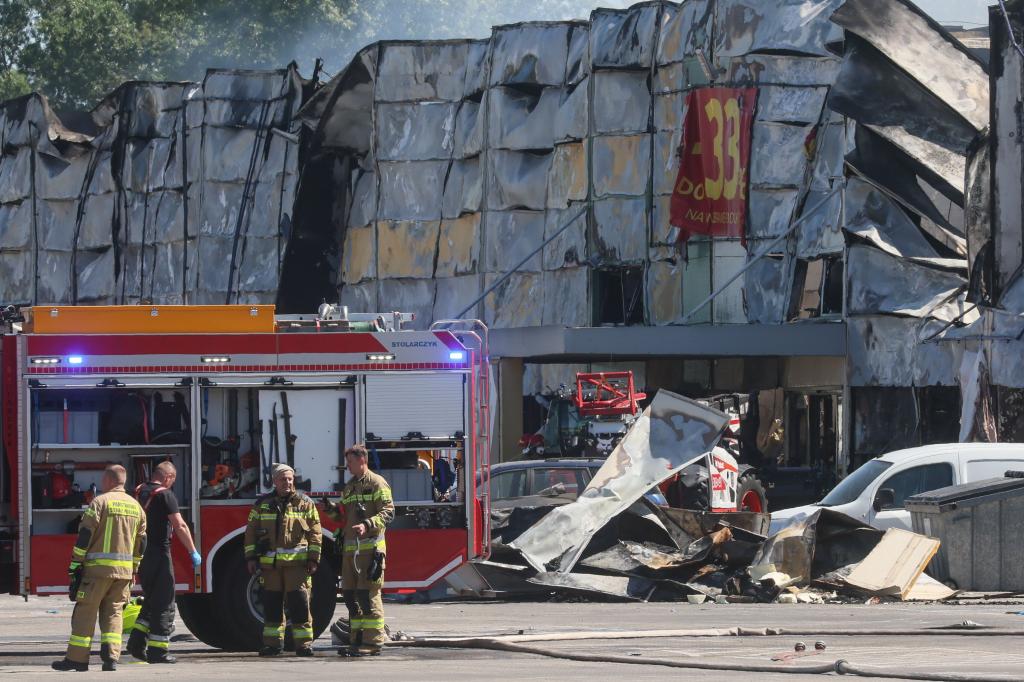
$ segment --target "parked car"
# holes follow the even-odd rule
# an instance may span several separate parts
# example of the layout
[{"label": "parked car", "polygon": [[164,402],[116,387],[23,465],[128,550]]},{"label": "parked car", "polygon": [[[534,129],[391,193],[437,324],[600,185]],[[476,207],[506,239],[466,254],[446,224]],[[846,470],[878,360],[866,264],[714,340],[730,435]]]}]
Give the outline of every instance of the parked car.
[{"label": "parked car", "polygon": [[912,530],[910,513],[903,506],[907,498],[920,493],[948,486],[1001,476],[1008,470],[1024,469],[1024,444],[955,443],[930,445],[896,451],[868,461],[844,479],[820,501],[814,504],[780,510],[772,513],[771,534],[809,516],[820,507],[827,507],[882,529],[897,527]]},{"label": "parked car", "polygon": [[[596,472],[605,462],[605,458],[573,458],[569,459],[537,459],[513,461],[496,464],[491,467],[490,479],[491,504],[493,508],[514,507],[520,498],[534,496],[566,499],[571,502],[587,487]],[[660,505],[667,504],[664,496],[656,488],[645,495],[650,501]]]}]

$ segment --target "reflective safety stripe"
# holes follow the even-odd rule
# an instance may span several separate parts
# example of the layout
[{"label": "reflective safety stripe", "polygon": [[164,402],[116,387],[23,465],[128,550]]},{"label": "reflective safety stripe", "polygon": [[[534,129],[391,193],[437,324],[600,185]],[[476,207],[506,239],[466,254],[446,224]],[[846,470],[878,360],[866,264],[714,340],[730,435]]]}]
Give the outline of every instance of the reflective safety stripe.
[{"label": "reflective safety stripe", "polygon": [[91,648],[92,636],[80,636],[72,634],[69,639],[69,646],[73,646],[85,648]]},{"label": "reflective safety stripe", "polygon": [[363,629],[363,618],[350,618],[350,631],[360,630]]},{"label": "reflective safety stripe", "polygon": [[170,638],[167,636],[162,636],[150,634],[147,639],[147,643],[149,647],[165,649],[169,649],[169,644]]},{"label": "reflective safety stripe", "polygon": [[354,502],[389,501],[393,500],[390,489],[381,489],[369,494],[358,494],[350,495],[341,499],[341,504],[348,504]]},{"label": "reflective safety stripe", "polygon": [[84,563],[87,567],[96,566],[104,566],[120,568],[134,568],[135,566],[134,562],[129,561],[98,559],[96,560],[88,560]]},{"label": "reflective safety stripe", "polygon": [[73,556],[79,558],[86,556],[86,549],[74,545],[72,552]]},{"label": "reflective safety stripe", "polygon": [[313,639],[313,632],[312,628],[305,628],[293,627],[293,637],[297,639]]},{"label": "reflective safety stripe", "polygon": [[122,641],[121,633],[101,633],[101,644],[116,644],[120,645]]},{"label": "reflective safety stripe", "polygon": [[148,622],[138,620],[137,619],[133,629],[145,634],[149,634],[150,628]]},{"label": "reflective safety stripe", "polygon": [[245,545],[244,550],[245,554],[255,553],[255,545]]},{"label": "reflective safety stripe", "polygon": [[91,552],[86,555],[86,561],[101,559],[106,559],[126,561],[130,561],[134,558],[131,554],[117,553],[106,551],[104,552]]},{"label": "reflective safety stripe", "polygon": [[279,636],[283,636],[284,632],[284,626],[282,625],[277,627],[269,626],[265,626],[263,630],[263,635],[272,637]]},{"label": "reflective safety stripe", "polygon": [[384,619],[375,619],[365,618],[362,622],[362,629],[375,629],[379,630],[383,629],[384,625]]},{"label": "reflective safety stripe", "polygon": [[90,518],[97,519],[97,515],[93,507],[88,507],[83,515],[83,518]]},{"label": "reflective safety stripe", "polygon": [[352,540],[346,540],[344,543],[344,552],[354,552],[357,547],[361,550],[385,545],[385,536],[382,534],[373,538],[358,541]]},{"label": "reflective safety stripe", "polygon": [[105,528],[104,532],[103,551],[105,553],[109,553],[111,549],[111,545],[113,525],[108,518]]}]

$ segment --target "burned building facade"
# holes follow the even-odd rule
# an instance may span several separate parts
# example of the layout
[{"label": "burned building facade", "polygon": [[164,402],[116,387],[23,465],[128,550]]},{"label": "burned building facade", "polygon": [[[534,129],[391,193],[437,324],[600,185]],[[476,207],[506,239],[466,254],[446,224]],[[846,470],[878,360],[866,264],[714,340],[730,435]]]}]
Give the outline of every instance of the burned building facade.
[{"label": "burned building facade", "polygon": [[[531,425],[531,397],[570,382],[576,369],[632,369],[640,385],[700,396],[727,393],[759,396],[746,404],[770,463],[835,477],[880,452],[959,436],[962,351],[942,338],[980,319],[968,297],[972,215],[965,180],[975,139],[990,122],[986,65],[906,0],[686,0],[645,2],[624,10],[596,9],[587,20],[499,26],[488,39],[377,43],[365,48],[331,81],[315,89],[294,73],[211,72],[203,84],[127,84],[95,111],[102,132],[91,138],[64,132],[38,98],[6,104],[0,174],[0,258],[6,299],[57,302],[277,302],[283,309],[309,311],[326,297],[358,310],[414,311],[419,325],[465,313],[490,325],[502,402],[498,427],[503,458],[515,457],[517,440]],[[694,237],[682,248],[670,218],[690,93],[710,88],[756,88],[746,183],[746,223],[742,238]],[[784,424],[784,443],[769,449],[770,426]],[[39,218],[46,203],[59,202],[65,217]],[[75,169],[57,190],[52,180],[56,166]]]}]

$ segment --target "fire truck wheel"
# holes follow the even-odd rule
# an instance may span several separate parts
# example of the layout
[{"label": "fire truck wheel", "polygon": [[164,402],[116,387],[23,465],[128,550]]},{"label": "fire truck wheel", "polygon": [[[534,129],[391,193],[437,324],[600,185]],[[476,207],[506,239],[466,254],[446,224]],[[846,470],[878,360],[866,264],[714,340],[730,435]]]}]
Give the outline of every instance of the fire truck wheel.
[{"label": "fire truck wheel", "polygon": [[176,597],[177,610],[189,631],[201,641],[212,647],[221,649],[228,648],[229,642],[216,617],[214,595],[206,594],[187,594]]},{"label": "fire truck wheel", "polygon": [[[257,651],[262,645],[263,613],[259,598],[257,578],[248,574],[240,542],[236,547],[226,548],[230,553],[217,562],[215,570],[214,604],[220,628],[228,641],[220,648],[237,651]],[[333,619],[337,598],[337,573],[331,563],[324,560],[312,580],[311,606],[313,618],[314,637],[319,637],[330,625]],[[289,628],[286,632],[285,649],[293,647]]]},{"label": "fire truck wheel", "polygon": [[737,507],[739,511],[759,512],[763,513],[768,511],[766,493],[762,483],[757,478],[753,471],[748,471],[742,474],[736,484],[738,502]]}]

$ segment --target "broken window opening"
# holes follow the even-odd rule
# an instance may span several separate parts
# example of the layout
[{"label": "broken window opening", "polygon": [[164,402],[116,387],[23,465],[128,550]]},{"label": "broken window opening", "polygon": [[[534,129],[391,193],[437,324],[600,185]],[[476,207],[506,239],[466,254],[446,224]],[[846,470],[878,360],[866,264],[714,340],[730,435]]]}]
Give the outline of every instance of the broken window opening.
[{"label": "broken window opening", "polygon": [[839,256],[828,256],[814,259],[798,259],[795,265],[789,308],[787,316],[788,321],[841,315],[843,308],[843,262]]},{"label": "broken window opening", "polygon": [[643,294],[643,267],[634,266],[598,270],[594,272],[594,326],[613,325],[621,325],[630,326],[643,324],[645,317]]},{"label": "broken window opening", "polygon": [[959,441],[961,406],[959,387],[929,386],[916,389],[920,414],[920,445],[955,442]]}]

